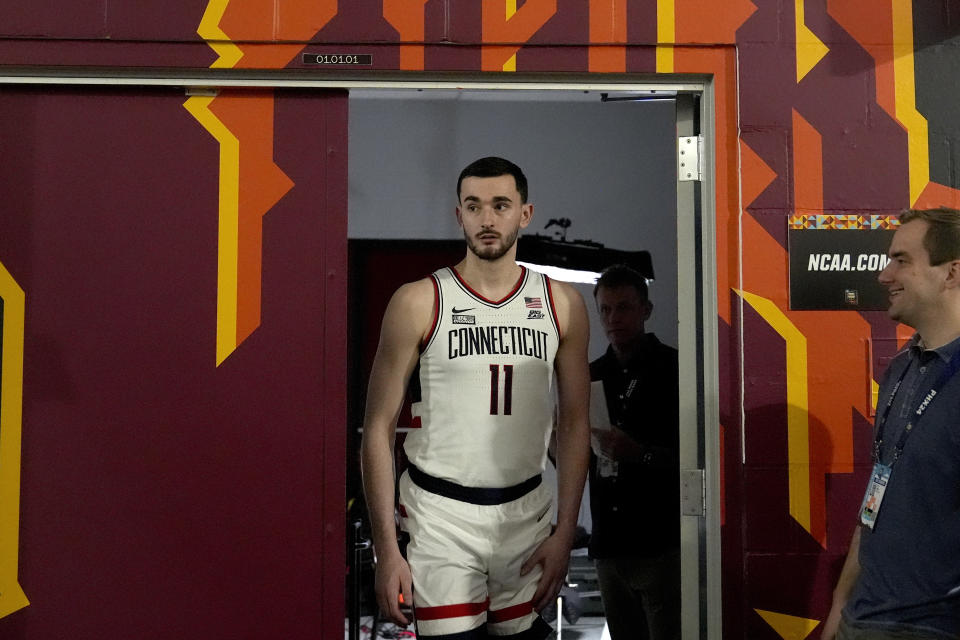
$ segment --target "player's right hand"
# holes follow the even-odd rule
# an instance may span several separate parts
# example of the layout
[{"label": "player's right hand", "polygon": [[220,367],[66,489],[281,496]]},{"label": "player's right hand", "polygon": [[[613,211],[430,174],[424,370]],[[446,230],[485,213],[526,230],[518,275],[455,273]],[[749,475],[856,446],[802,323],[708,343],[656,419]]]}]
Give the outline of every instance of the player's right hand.
[{"label": "player's right hand", "polygon": [[377,559],[375,586],[378,606],[382,614],[398,625],[405,626],[409,625],[411,621],[401,608],[410,611],[413,603],[412,586],[412,578],[408,563],[398,553],[387,557],[381,557]]}]

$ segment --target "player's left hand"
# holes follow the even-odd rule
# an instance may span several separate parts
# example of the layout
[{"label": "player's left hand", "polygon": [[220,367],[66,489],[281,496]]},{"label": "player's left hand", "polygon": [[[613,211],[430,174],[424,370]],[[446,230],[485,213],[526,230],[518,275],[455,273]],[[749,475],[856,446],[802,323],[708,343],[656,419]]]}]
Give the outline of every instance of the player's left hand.
[{"label": "player's left hand", "polygon": [[543,542],[526,561],[521,568],[521,575],[526,575],[537,565],[541,566],[542,574],[532,601],[534,610],[539,611],[555,601],[566,579],[572,540],[555,532]]}]

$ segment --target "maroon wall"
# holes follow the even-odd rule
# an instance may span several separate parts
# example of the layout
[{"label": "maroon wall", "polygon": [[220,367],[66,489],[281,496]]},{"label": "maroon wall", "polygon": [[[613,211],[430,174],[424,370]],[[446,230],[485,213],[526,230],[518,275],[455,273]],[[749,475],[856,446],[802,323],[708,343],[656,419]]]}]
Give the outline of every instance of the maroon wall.
[{"label": "maroon wall", "polygon": [[318,638],[321,628],[342,625],[345,380],[346,266],[346,94],[277,93],[274,125],[274,159],[295,185],[263,219],[261,324],[218,368],[215,361],[218,234],[218,144],[183,108],[183,90],[7,89],[0,94],[0,144],[3,150],[0,177],[5,213],[0,218],[0,260],[26,293],[19,581],[32,604],[2,620],[2,638]]}]

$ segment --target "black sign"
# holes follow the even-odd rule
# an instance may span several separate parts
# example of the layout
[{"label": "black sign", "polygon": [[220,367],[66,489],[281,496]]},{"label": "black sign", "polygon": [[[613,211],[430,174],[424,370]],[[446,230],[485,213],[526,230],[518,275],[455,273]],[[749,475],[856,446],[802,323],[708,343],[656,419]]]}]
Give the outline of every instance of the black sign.
[{"label": "black sign", "polygon": [[302,53],[302,60],[304,64],[327,66],[339,66],[348,65],[353,66],[357,65],[366,66],[372,65],[373,54],[348,54],[326,53]]},{"label": "black sign", "polygon": [[788,233],[790,269],[790,310],[886,310],[889,306],[887,289],[879,284],[877,277],[888,261],[886,253],[896,229],[790,229]]}]

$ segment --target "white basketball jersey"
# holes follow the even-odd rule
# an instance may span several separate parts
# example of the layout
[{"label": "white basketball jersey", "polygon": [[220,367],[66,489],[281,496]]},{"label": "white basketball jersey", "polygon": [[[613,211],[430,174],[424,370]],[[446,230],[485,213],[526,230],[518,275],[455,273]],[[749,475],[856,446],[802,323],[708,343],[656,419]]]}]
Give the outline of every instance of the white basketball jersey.
[{"label": "white basketball jersey", "polygon": [[413,425],[418,427],[407,434],[404,449],[411,462],[425,473],[466,486],[503,488],[517,484],[543,471],[554,412],[554,358],[561,338],[548,277],[521,267],[522,273],[513,291],[500,301],[490,301],[472,290],[453,268],[440,269],[431,276],[435,292],[434,326],[422,348],[418,370],[411,381]]}]

